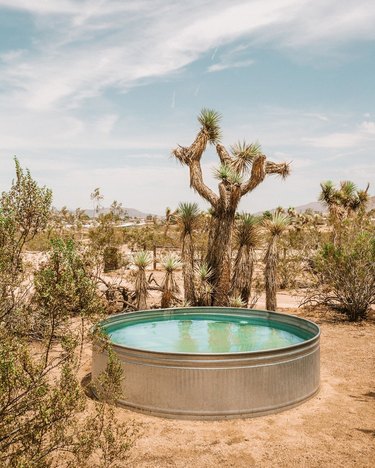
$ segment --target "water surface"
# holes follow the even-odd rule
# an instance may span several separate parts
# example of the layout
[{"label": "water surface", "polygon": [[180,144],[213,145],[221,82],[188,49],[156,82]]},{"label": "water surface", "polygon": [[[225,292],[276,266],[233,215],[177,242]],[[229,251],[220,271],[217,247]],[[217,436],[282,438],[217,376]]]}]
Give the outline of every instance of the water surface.
[{"label": "water surface", "polygon": [[230,316],[222,314],[172,314],[168,313],[154,318],[140,319],[106,326],[105,329],[114,343],[129,347],[154,351],[192,353],[226,353],[258,351],[285,347],[302,342],[312,337],[312,334],[296,327],[283,324],[267,319]]}]

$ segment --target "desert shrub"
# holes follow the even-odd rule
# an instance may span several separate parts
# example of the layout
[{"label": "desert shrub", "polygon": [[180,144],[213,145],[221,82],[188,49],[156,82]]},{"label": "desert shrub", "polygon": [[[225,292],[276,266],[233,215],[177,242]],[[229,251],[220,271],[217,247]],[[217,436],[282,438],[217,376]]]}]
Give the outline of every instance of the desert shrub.
[{"label": "desert shrub", "polygon": [[324,243],[312,262],[315,281],[314,285],[303,302],[305,304],[324,304],[341,312],[347,316],[349,320],[354,321],[365,319],[370,307],[375,301],[375,234],[374,227],[368,224],[360,229],[352,223],[344,226],[341,231],[342,235],[340,244]]},{"label": "desert shrub", "polygon": [[22,252],[26,243],[32,241],[47,225],[51,208],[52,194],[50,190],[45,187],[40,187],[32,178],[28,170],[24,171],[16,158],[15,160],[16,178],[13,182],[9,191],[1,193],[0,200],[0,320],[6,320],[7,316],[17,309],[18,301],[25,301],[27,294],[27,280],[22,261]]},{"label": "desert shrub", "polygon": [[46,231],[44,231],[39,233],[32,239],[25,244],[25,248],[28,250],[38,252],[47,252],[50,247],[51,235],[52,234]]},{"label": "desert shrub", "polygon": [[77,316],[82,319],[87,318],[93,320],[105,312],[97,290],[96,285],[91,276],[85,256],[85,250],[80,251],[73,240],[53,239],[47,259],[34,274],[34,293],[32,301],[33,312],[39,322],[39,330],[42,331],[49,318],[52,317],[51,323],[54,327],[53,336],[57,333],[58,328],[61,324],[65,325],[70,318]]},{"label": "desert shrub", "polygon": [[103,254],[104,268],[104,272],[106,272],[116,270],[121,267],[121,256],[118,247],[112,246],[106,246],[104,249]]},{"label": "desert shrub", "polygon": [[[90,335],[86,332],[101,310],[100,302],[90,270],[92,265],[84,252],[75,245],[73,241],[57,239],[52,242],[47,259],[33,275],[28,273],[22,264],[22,250],[25,244],[45,229],[48,223],[51,201],[51,193],[48,189],[39,187],[28,171],[24,172],[16,160],[16,180],[9,191],[2,194],[0,200],[0,466],[9,467],[41,468],[50,466],[67,467],[122,466],[135,433],[131,426],[118,424],[114,415],[114,409],[104,402],[89,402],[82,387],[78,373],[84,344],[88,342]],[[113,403],[117,396],[110,392],[119,387],[114,384],[120,378],[117,366],[111,360],[102,382],[112,382],[105,392]],[[82,414],[88,408],[88,414]]]},{"label": "desert shrub", "polygon": [[308,266],[308,260],[316,254],[320,247],[329,237],[327,233],[321,232],[312,222],[307,222],[302,226],[296,222],[290,228],[280,241],[278,261],[278,281],[280,289],[286,289],[302,287],[309,283]]}]

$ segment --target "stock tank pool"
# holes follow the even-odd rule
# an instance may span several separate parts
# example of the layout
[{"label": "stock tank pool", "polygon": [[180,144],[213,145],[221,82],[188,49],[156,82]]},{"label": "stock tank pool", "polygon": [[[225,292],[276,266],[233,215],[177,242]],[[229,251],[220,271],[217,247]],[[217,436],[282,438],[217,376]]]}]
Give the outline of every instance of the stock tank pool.
[{"label": "stock tank pool", "polygon": [[[159,416],[192,419],[214,419],[258,416],[275,412],[292,407],[308,399],[318,391],[320,378],[319,340],[320,336],[319,327],[310,321],[291,315],[259,310],[231,308],[200,307],[194,308],[151,310],[115,315],[100,323],[99,327],[108,335],[112,347],[122,363],[125,377],[122,384],[122,396],[117,403],[127,408]],[[94,379],[106,368],[107,355],[98,338],[93,347],[92,375]]]}]

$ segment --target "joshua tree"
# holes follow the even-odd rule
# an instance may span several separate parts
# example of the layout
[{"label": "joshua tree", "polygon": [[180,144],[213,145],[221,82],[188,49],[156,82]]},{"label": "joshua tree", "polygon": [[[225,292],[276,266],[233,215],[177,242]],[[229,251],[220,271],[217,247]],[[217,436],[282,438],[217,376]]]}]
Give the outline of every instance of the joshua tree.
[{"label": "joshua tree", "polygon": [[181,263],[178,257],[173,254],[168,254],[162,261],[161,263],[166,272],[161,286],[162,290],[161,308],[169,308],[175,298],[175,293],[179,293],[179,288],[177,283],[174,278],[173,274],[177,269],[181,267]]},{"label": "joshua tree", "polygon": [[183,275],[184,287],[184,300],[193,305],[196,301],[194,282],[194,250],[192,234],[194,228],[197,223],[199,216],[199,209],[197,203],[180,203],[177,212],[177,220],[181,230],[182,254]]},{"label": "joshua tree", "polygon": [[263,225],[269,236],[269,240],[266,255],[264,260],[265,264],[265,278],[266,300],[266,310],[276,310],[277,304],[276,298],[277,282],[276,274],[277,272],[277,253],[278,255],[277,246],[278,240],[289,224],[289,217],[280,213],[274,213],[271,219],[267,219],[263,221]]},{"label": "joshua tree", "polygon": [[321,192],[319,196],[319,201],[323,202],[328,207],[330,219],[333,227],[333,242],[335,245],[340,243],[341,233],[341,224],[343,220],[351,216],[355,213],[364,212],[369,199],[368,191],[369,187],[369,183],[365,190],[359,190],[353,182],[349,181],[341,181],[338,189],[335,187],[332,181],[321,182]]},{"label": "joshua tree", "polygon": [[[207,257],[206,261],[212,272],[211,283],[213,287],[212,305],[227,305],[230,287],[231,271],[231,263],[230,246],[236,211],[241,198],[256,188],[268,174],[276,174],[286,177],[289,173],[289,165],[285,163],[277,164],[267,160],[266,156],[262,152],[259,144],[255,143],[249,144],[241,142],[231,147],[231,155],[220,142],[221,133],[219,125],[221,115],[212,110],[203,109],[198,117],[201,127],[195,140],[189,147],[178,146],[173,152],[174,156],[183,164],[188,165],[190,172],[190,186],[202,197],[211,204],[212,212],[212,220],[209,235]],[[218,194],[213,191],[204,183],[201,166],[201,159],[208,143],[214,145],[221,164],[215,175],[219,179]]]},{"label": "joshua tree", "polygon": [[244,304],[247,305],[250,297],[255,253],[255,249],[259,243],[260,240],[259,231],[256,218],[244,212],[240,217],[235,228],[235,241],[237,249],[237,254],[235,259],[232,283],[232,296],[237,297],[239,296]]},{"label": "joshua tree", "polygon": [[90,194],[90,198],[93,202],[94,212],[94,220],[96,216],[98,214],[101,207],[101,202],[103,199],[104,198],[100,192],[100,188],[98,187],[94,189],[94,191]]},{"label": "joshua tree", "polygon": [[172,212],[171,208],[166,206],[165,217],[164,237],[166,239],[170,225],[173,223],[175,215],[176,215],[176,211]]},{"label": "joshua tree", "polygon": [[136,302],[136,306],[138,310],[142,310],[147,308],[147,302],[146,302],[148,294],[148,287],[145,270],[151,263],[151,258],[148,252],[142,251],[137,253],[134,257],[133,261],[138,270],[136,275],[135,284]]}]

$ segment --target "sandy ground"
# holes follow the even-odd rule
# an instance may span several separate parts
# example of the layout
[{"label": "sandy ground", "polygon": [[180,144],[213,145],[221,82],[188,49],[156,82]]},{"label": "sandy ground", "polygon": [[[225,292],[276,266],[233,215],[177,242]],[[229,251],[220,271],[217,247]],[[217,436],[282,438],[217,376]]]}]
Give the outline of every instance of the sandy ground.
[{"label": "sandy ground", "polygon": [[[133,420],[140,426],[140,435],[131,451],[130,458],[124,465],[138,468],[157,467],[286,467],[374,467],[375,460],[375,317],[363,324],[350,324],[331,314],[279,308],[280,310],[309,318],[320,324],[322,332],[321,345],[321,389],[317,396],[298,407],[278,414],[252,419],[242,419],[212,422],[170,420],[143,415],[118,408],[117,417],[122,421]],[[90,372],[91,358],[88,349],[82,373]],[[282,305],[282,296],[278,300]],[[286,305],[292,299],[286,299]]]},{"label": "sandy ground", "polygon": [[[140,434],[130,453],[130,458],[122,465],[136,468],[191,467],[199,468],[218,467],[375,467],[375,311],[366,323],[352,324],[328,312],[297,309],[301,297],[281,291],[278,295],[279,311],[291,313],[314,320],[321,326],[321,388],[318,395],[296,408],[273,415],[251,419],[241,419],[212,422],[185,421],[165,419],[142,415],[120,408],[116,410],[118,419],[122,421],[135,421],[140,430]],[[91,350],[88,346],[85,350],[81,376],[87,376],[91,370]],[[160,293],[153,292],[149,300],[150,304],[160,305]],[[255,308],[264,308],[264,298],[260,297]],[[162,271],[154,272],[157,280],[161,281]],[[181,279],[178,274],[178,282],[182,286]],[[118,275],[111,275],[112,281]],[[31,254],[29,261],[35,260]]]}]

